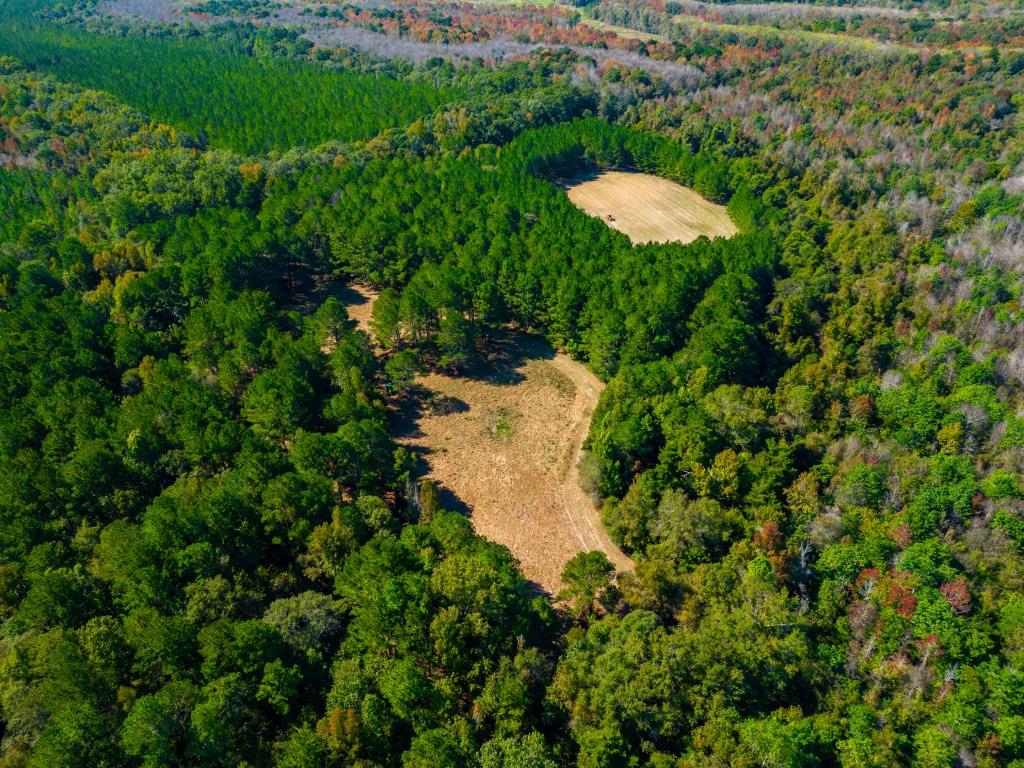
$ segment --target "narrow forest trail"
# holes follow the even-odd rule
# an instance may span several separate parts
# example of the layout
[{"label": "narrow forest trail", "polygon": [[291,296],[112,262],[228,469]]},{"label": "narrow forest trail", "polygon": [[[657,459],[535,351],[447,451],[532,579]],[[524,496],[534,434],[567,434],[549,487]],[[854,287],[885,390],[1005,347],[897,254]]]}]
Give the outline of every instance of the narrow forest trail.
[{"label": "narrow forest trail", "polygon": [[[593,500],[581,488],[578,464],[603,383],[583,365],[552,349],[541,339],[514,332],[498,344],[494,358],[485,370],[464,377],[433,373],[418,376],[415,396],[400,408],[393,408],[395,439],[421,458],[423,473],[440,484],[445,505],[467,512],[478,534],[507,547],[518,560],[525,576],[554,596],[562,587],[560,576],[566,562],[580,551],[602,550],[620,573],[633,569],[632,561],[608,538]],[[353,320],[367,333],[375,292],[354,284],[341,295]]]}]

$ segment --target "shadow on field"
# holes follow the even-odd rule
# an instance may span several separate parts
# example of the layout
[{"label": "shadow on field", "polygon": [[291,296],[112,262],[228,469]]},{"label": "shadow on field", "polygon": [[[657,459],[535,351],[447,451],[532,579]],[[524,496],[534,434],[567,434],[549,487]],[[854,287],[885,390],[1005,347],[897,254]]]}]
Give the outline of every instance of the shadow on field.
[{"label": "shadow on field", "polygon": [[304,273],[280,277],[278,292],[282,298],[282,308],[295,311],[303,315],[311,315],[330,297],[336,298],[347,307],[363,306],[370,300],[352,288],[350,284],[331,273],[320,272],[316,273],[304,272]]},{"label": "shadow on field", "polygon": [[[471,508],[450,489],[442,484],[437,483],[441,507],[448,511],[460,514],[468,518],[471,514]],[[429,457],[430,453],[428,449],[422,446],[412,445],[406,446],[416,459],[415,475],[419,478],[425,478],[429,476],[431,471],[431,466]]]},{"label": "shadow on field", "polygon": [[414,384],[404,396],[392,400],[392,434],[396,439],[423,437],[418,424],[423,417],[432,416],[440,416],[467,412],[471,409],[466,402],[457,397],[432,391],[420,384]]},{"label": "shadow on field", "polygon": [[349,283],[344,283],[340,281],[334,281],[330,288],[322,293],[323,298],[330,296],[334,296],[346,307],[355,307],[362,306],[369,303],[369,298],[355,290]]},{"label": "shadow on field", "polygon": [[441,506],[443,509],[461,514],[466,517],[471,517],[471,511],[467,504],[464,502],[449,489],[443,485],[439,485],[439,493]]},{"label": "shadow on field", "polygon": [[514,385],[524,382],[525,376],[521,370],[528,360],[552,360],[556,353],[547,342],[540,337],[513,330],[505,330],[490,342],[476,365],[460,374],[463,378],[500,385]]},{"label": "shadow on field", "polygon": [[555,183],[560,187],[566,190],[582,183],[595,180],[604,174],[607,169],[595,168],[589,169],[585,169],[570,177],[561,177],[557,179]]}]

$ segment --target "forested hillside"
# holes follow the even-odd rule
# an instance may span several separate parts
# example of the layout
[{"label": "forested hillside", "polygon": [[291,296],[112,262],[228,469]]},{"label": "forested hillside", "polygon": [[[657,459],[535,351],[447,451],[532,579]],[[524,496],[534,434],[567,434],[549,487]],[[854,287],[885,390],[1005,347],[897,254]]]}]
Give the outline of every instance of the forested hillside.
[{"label": "forested hillside", "polygon": [[[410,768],[698,768],[956,768],[1024,765],[1024,327],[1024,150],[1019,115],[1023,67],[1016,9],[965,4],[959,19],[943,4],[599,4],[538,14],[520,5],[429,17],[453,36],[527,22],[543,48],[503,62],[433,58],[417,65],[315,43],[255,4],[228,23],[218,3],[189,11],[204,24],[139,22],[87,2],[61,6],[18,0],[0,30],[0,768],[210,766]],[[579,470],[609,533],[636,565],[615,578],[603,556],[579,555],[565,571],[563,594],[547,596],[525,580],[509,551],[478,536],[394,438],[394,413],[420,370],[479,376],[499,336],[513,329],[541,334],[606,380]],[[726,206],[741,233],[731,238],[641,246],[574,207],[560,185],[565,178],[611,168],[657,173]],[[571,31],[587,22],[615,24],[647,67],[589,59],[585,46],[607,42]],[[377,3],[322,11],[322,17],[402,35],[399,10]],[[358,330],[335,294],[353,278],[378,291],[368,334]],[[823,44],[821,33],[858,39]]]},{"label": "forested hillside", "polygon": [[454,95],[430,86],[367,73],[337,72],[288,59],[253,55],[252,39],[176,39],[164,37],[109,37],[91,34],[38,19],[26,12],[35,0],[11,0],[13,18],[0,23],[0,44],[4,53],[14,56],[24,63],[86,87],[107,90],[156,119],[181,127],[201,143],[251,154],[337,140],[369,139],[386,128],[402,126],[427,114]]}]

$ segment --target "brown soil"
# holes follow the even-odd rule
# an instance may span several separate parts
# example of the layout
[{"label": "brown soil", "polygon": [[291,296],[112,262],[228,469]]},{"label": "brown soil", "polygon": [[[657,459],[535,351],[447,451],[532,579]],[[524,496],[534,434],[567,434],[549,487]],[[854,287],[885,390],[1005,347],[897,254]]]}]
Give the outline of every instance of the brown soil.
[{"label": "brown soil", "polygon": [[[549,593],[556,594],[562,586],[560,576],[566,562],[577,552],[603,550],[619,572],[632,569],[632,561],[608,539],[593,500],[581,489],[578,466],[590,420],[603,385],[589,370],[564,354],[556,353],[542,339],[511,331],[492,349],[491,358],[470,375],[456,376],[435,373],[419,376],[413,396],[394,406],[396,440],[420,456],[422,472],[439,483],[445,507],[468,513],[477,533],[508,548],[519,561],[524,575]],[[351,300],[350,315],[365,329],[374,293],[355,284],[346,295]]]}]

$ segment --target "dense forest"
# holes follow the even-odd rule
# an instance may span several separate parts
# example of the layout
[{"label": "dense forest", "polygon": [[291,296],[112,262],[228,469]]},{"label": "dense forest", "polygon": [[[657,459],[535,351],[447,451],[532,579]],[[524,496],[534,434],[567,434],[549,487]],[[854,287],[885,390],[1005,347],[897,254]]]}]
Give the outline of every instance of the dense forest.
[{"label": "dense forest", "polygon": [[[452,95],[424,84],[407,82],[368,73],[327,71],[290,58],[254,55],[253,39],[214,40],[159,37],[110,37],[90,34],[29,16],[0,24],[0,42],[4,52],[27,64],[91,88],[107,90],[159,120],[179,126],[200,142],[248,154],[338,140],[369,139],[387,127],[400,127],[429,113]],[[35,0],[13,0],[13,5],[32,4]]]},{"label": "dense forest", "polygon": [[[606,2],[540,11],[521,5],[422,17],[483,40],[522,21],[547,46],[505,62],[435,57],[416,63],[311,42],[302,29],[270,24],[277,3],[248,4],[230,24],[216,2],[193,10],[206,25],[102,17],[95,4],[15,0],[0,23],[0,767],[180,766],[578,768],[882,768],[989,768],[1024,765],[1024,354],[1024,146],[1019,119],[1024,68],[1014,7],[937,3],[717,4]],[[541,334],[606,380],[580,469],[610,535],[634,558],[635,571],[613,577],[604,558],[581,555],[565,570],[563,595],[539,594],[506,549],[475,535],[470,518],[449,509],[392,432],[389,410],[417,371],[472,372],[509,327]],[[726,207],[741,233],[728,239],[641,246],[571,205],[562,181],[602,169],[640,170],[680,182]],[[367,335],[349,317],[333,289],[353,279],[380,290]],[[319,15],[342,24],[378,19],[382,36],[415,2],[387,14],[375,2]],[[610,38],[569,33],[589,21],[617,25],[623,60],[599,62]]]}]

